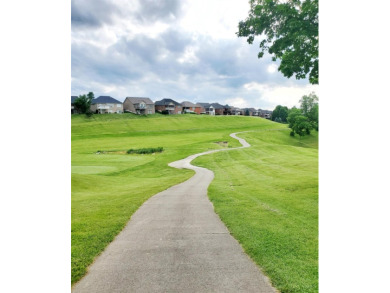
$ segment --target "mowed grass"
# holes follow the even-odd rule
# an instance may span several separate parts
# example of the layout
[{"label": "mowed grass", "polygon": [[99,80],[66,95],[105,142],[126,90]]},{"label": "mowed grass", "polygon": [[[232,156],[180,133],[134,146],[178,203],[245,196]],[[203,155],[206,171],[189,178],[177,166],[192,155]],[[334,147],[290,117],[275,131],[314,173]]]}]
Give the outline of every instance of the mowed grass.
[{"label": "mowed grass", "polygon": [[197,158],[192,164],[205,167],[214,171],[215,177],[208,190],[210,199],[213,203],[215,210],[232,234],[241,244],[246,252],[263,270],[270,278],[273,285],[282,292],[318,292],[318,132],[302,138],[289,136],[289,131],[262,131],[237,134],[253,146],[249,148],[217,153]]},{"label": "mowed grass", "polygon": [[[71,119],[72,127],[72,175],[71,179],[72,197],[71,219],[72,229],[72,272],[71,276],[72,284],[80,279],[87,272],[87,268],[93,261],[124,227],[134,212],[151,196],[191,177],[194,172],[190,170],[180,170],[168,167],[168,163],[207,150],[223,148],[227,145],[216,142],[226,141],[228,147],[240,146],[238,142],[228,135],[233,132],[285,127],[261,118],[226,116],[217,117],[190,115],[174,115],[170,116],[154,115],[143,117],[127,114],[113,115],[95,115],[90,118],[80,115],[73,115]],[[163,147],[164,151],[160,153],[140,155],[136,154],[125,154],[128,149]]]}]

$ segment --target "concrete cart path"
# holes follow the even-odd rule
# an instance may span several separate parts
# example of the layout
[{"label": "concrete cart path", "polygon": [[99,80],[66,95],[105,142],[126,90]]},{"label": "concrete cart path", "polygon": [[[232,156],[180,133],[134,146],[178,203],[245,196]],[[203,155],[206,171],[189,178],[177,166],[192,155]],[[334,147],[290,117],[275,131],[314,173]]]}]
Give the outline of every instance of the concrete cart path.
[{"label": "concrete cart path", "polygon": [[[214,177],[213,172],[207,169],[190,165],[191,160],[201,155],[230,149],[210,151],[190,156],[185,159],[168,164],[177,168],[188,168],[196,171],[195,175],[188,180],[155,195],[145,202],[133,215],[125,228],[95,261],[89,268],[87,275],[73,287],[72,292],[177,292],[277,292],[270,284],[268,280],[243,251],[240,245],[229,233],[226,227],[215,213],[212,205],[207,196],[207,189]],[[245,148],[250,146],[246,141],[231,133],[231,137],[238,139]]]}]

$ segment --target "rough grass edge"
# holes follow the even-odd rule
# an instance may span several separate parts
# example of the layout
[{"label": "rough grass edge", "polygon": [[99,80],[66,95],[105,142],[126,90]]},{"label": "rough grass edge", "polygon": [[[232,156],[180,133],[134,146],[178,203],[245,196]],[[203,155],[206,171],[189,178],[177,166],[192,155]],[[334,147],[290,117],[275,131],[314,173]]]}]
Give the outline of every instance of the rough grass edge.
[{"label": "rough grass edge", "polygon": [[139,154],[146,154],[159,153],[163,151],[163,147],[158,147],[156,148],[149,148],[133,149],[129,149],[127,152],[127,154],[134,154],[132,153]]}]

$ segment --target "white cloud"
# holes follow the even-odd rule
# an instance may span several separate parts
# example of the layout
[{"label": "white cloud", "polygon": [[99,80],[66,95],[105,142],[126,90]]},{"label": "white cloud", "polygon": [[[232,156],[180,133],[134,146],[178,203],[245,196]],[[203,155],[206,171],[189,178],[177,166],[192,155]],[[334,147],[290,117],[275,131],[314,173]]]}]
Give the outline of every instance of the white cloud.
[{"label": "white cloud", "polygon": [[245,99],[241,97],[234,97],[236,98],[225,99],[226,103],[230,106],[233,106],[239,108],[244,108],[251,107]]},{"label": "white cloud", "polygon": [[245,19],[248,15],[249,5],[241,0],[226,0],[222,1],[218,0],[208,0],[206,5],[205,1],[185,1],[183,4],[185,13],[179,24],[183,30],[202,35],[209,35],[216,39],[225,38],[237,38],[235,34],[238,30],[238,22]]},{"label": "white cloud", "polygon": [[294,106],[299,106],[299,101],[303,95],[307,95],[311,92],[317,92],[318,95],[319,85],[289,85],[285,86],[277,85],[262,84],[253,82],[243,85],[244,89],[249,93],[258,93],[259,97],[257,100],[267,104],[272,108],[276,107],[277,105],[281,105],[286,106],[290,108]]},{"label": "white cloud", "polygon": [[267,68],[268,73],[272,73],[271,74],[276,72],[277,70],[277,66],[274,64],[270,64]]},{"label": "white cloud", "polygon": [[189,46],[189,47],[186,48],[184,54],[179,58],[176,60],[180,63],[187,63],[191,64],[196,63],[199,61],[195,54],[197,50],[197,48]]},{"label": "white cloud", "polygon": [[249,45],[245,38],[236,37],[239,21],[247,18],[249,6],[245,0],[208,0],[206,5],[204,1],[184,0],[157,1],[151,0],[98,0],[77,0],[72,2],[72,95],[77,95],[93,91],[96,96],[107,94],[121,101],[127,96],[147,96],[155,100],[167,97],[180,101],[227,103],[237,107],[250,107],[266,109],[273,109],[278,103],[290,107],[297,104],[302,95],[307,94],[312,90],[307,80],[286,79],[277,69],[278,62],[273,62],[267,53],[262,59],[257,59],[258,45]]}]

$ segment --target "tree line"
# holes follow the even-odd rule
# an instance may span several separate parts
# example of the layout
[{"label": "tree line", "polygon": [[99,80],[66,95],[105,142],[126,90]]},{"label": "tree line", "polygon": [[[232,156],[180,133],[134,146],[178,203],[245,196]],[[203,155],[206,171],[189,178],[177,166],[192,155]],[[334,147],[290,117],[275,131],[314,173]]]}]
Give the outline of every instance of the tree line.
[{"label": "tree line", "polygon": [[318,97],[315,93],[311,93],[308,95],[304,95],[300,100],[300,108],[294,107],[288,110],[288,107],[279,105],[273,110],[271,119],[276,122],[283,123],[287,123],[291,129],[290,135],[293,136],[296,134],[303,136],[310,133],[313,129],[318,131],[319,127],[319,120],[318,118],[319,114]]}]

